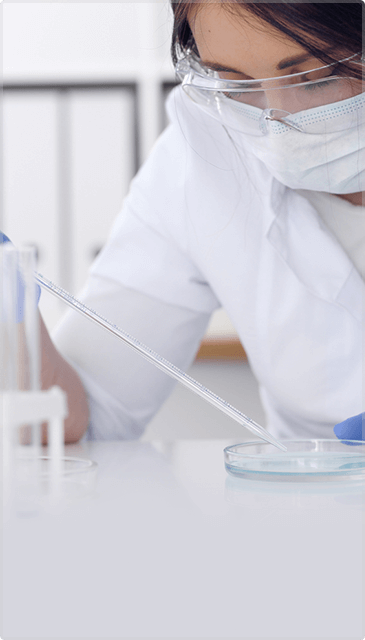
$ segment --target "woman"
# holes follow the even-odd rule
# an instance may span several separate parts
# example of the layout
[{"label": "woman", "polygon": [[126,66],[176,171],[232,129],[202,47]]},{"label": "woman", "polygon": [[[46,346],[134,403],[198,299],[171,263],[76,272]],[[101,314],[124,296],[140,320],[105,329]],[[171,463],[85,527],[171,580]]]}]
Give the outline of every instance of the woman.
[{"label": "woman", "polygon": [[[84,302],[182,368],[190,365],[214,308],[224,306],[239,334],[259,383],[269,429],[278,437],[332,437],[333,426],[352,416],[349,432],[342,423],[336,435],[361,438],[363,350],[362,343],[365,238],[362,196],[364,189],[364,95],[362,91],[362,3],[228,3],[174,1],[173,57],[182,83],[171,95],[167,106],[171,122],[135,179],[106,246],[95,262],[82,295]],[[66,427],[66,440],[77,440],[87,429],[87,438],[137,438],[170,391],[173,383],[122,344],[70,311],[55,332],[56,351],[43,328],[44,354],[44,385],[60,383],[69,393],[70,414]]]}]

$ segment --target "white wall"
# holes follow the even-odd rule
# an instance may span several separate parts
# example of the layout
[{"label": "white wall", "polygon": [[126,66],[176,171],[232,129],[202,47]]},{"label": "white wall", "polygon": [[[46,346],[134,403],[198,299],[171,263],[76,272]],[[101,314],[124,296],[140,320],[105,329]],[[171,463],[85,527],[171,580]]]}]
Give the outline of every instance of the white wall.
[{"label": "white wall", "polygon": [[[44,90],[40,91],[4,91],[4,213],[0,227],[17,243],[35,243],[39,250],[39,271],[74,293],[80,289],[95,252],[106,240],[111,223],[120,208],[134,170],[132,128],[135,106],[132,94],[118,89],[64,92]],[[6,2],[3,6],[3,68],[5,84],[84,82],[137,82],[141,103],[138,119],[140,161],[146,157],[161,129],[161,82],[175,79],[169,52],[172,18],[168,2],[61,3],[48,2],[28,3]],[[52,326],[61,313],[60,305],[46,293],[42,298],[41,309],[48,325]],[[224,313],[218,312],[210,327],[210,334],[230,334],[235,332]]]},{"label": "white wall", "polygon": [[172,22],[168,2],[159,2],[75,3],[4,3],[4,73],[6,78],[58,78],[93,77],[91,78],[120,77],[129,74],[142,73],[141,64],[146,58],[155,63],[158,59],[160,68],[171,69],[169,57],[169,41]]},{"label": "white wall", "polygon": [[175,78],[169,52],[172,23],[171,9],[167,0],[158,2],[78,3],[17,3],[4,5],[4,35],[3,40],[4,62],[3,71],[5,80],[36,80],[40,81],[71,80],[137,80],[148,101],[142,115],[142,158],[145,158],[159,132],[159,116],[155,113],[159,107],[156,86],[162,80]]}]

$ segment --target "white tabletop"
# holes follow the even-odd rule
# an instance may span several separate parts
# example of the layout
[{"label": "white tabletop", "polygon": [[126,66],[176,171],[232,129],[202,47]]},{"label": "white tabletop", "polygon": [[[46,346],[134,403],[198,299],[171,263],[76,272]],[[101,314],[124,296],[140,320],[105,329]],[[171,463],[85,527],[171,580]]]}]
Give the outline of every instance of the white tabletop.
[{"label": "white tabletop", "polygon": [[36,509],[17,513],[5,522],[4,542],[5,546],[4,576],[5,580],[3,637],[26,638],[328,638],[361,640],[365,633],[362,617],[363,593],[364,490],[348,486],[313,485],[309,486],[254,483],[228,476],[223,466],[223,448],[232,441],[180,441],[169,443],[99,442],[68,446],[67,454],[95,460],[99,464],[96,485],[87,495],[79,495],[51,510]]}]

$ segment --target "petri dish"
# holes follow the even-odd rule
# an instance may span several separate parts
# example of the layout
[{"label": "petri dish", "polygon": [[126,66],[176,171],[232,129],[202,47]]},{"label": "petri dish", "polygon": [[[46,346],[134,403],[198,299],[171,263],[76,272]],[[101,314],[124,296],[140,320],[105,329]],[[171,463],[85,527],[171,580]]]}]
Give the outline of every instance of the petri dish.
[{"label": "petri dish", "polygon": [[[53,461],[51,457],[47,456],[38,456],[36,457],[24,455],[18,455],[16,458],[16,469],[19,476],[31,476],[35,474],[39,477],[43,478],[45,481],[51,477],[53,468]],[[95,474],[97,467],[97,463],[87,459],[72,457],[62,457],[59,462],[59,469],[60,477],[64,480],[71,479],[77,479],[81,481],[87,477]]]},{"label": "petri dish", "polygon": [[92,460],[73,457],[63,457],[58,460],[56,469],[52,457],[44,456],[18,455],[15,460],[14,486],[15,496],[18,505],[25,511],[34,506],[40,507],[80,498],[93,492],[95,488],[98,465]]},{"label": "petri dish", "polygon": [[303,439],[301,440],[285,440],[281,441],[287,446],[287,452],[282,452],[271,445],[262,441],[248,442],[227,447],[224,450],[224,461],[227,472],[233,476],[250,480],[288,482],[322,482],[347,480],[356,481],[365,481],[365,442],[360,441],[329,439]]}]

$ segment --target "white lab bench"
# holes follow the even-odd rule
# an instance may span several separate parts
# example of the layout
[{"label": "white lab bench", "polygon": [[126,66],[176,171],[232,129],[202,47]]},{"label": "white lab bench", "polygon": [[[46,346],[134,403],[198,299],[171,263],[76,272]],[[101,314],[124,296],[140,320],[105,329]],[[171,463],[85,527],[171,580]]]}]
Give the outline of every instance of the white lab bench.
[{"label": "white lab bench", "polygon": [[86,495],[78,496],[50,511],[36,510],[18,514],[4,522],[4,638],[250,638],[332,638],[348,640],[361,640],[364,636],[363,601],[364,488],[336,485],[257,484],[228,476],[223,466],[223,448],[233,441],[213,440],[181,440],[170,442],[92,442],[65,447],[67,454],[95,460],[98,464],[97,485]]}]

